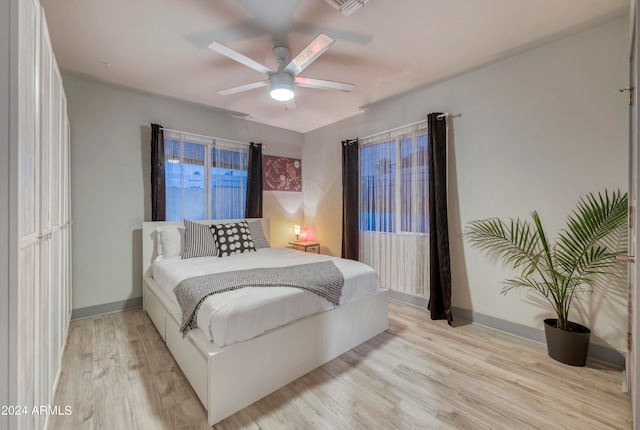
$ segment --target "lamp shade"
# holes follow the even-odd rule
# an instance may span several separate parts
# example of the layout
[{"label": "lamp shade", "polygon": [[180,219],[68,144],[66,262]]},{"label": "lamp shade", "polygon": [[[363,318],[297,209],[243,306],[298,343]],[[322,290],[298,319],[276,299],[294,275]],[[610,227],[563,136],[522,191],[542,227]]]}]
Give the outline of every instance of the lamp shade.
[{"label": "lamp shade", "polygon": [[301,231],[301,226],[299,225],[295,225],[294,223],[294,233],[296,236],[297,237],[299,236]]},{"label": "lamp shade", "polygon": [[271,86],[270,94],[273,99],[280,101],[287,101],[293,99],[295,94],[294,91],[294,80],[293,76],[287,73],[282,72],[272,74],[269,78]]}]

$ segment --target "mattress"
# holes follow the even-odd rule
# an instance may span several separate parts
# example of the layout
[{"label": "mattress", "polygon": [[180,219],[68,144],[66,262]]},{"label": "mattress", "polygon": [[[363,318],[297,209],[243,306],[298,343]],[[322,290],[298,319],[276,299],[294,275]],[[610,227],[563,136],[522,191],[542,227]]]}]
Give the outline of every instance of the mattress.
[{"label": "mattress", "polygon": [[[209,339],[221,347],[252,338],[293,321],[335,307],[330,302],[314,293],[294,287],[247,287],[209,296],[203,301],[196,315],[198,326]],[[267,267],[281,267],[323,261],[333,261],[345,278],[340,304],[371,294],[379,290],[380,286],[377,274],[370,266],[360,262],[323,255],[307,253],[291,249],[271,247],[260,249],[256,252],[244,253],[221,258],[215,257],[203,257],[186,259],[176,258],[164,259],[153,264],[153,278],[172,300],[177,303],[173,288],[181,281],[189,277],[228,271]]]}]

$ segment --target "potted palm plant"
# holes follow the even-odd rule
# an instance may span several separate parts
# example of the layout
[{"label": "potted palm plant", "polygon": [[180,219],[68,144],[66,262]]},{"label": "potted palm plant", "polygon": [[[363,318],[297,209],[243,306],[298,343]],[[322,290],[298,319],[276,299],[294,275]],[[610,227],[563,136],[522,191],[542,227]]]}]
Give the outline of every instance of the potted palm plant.
[{"label": "potted palm plant", "polygon": [[463,236],[472,246],[487,252],[518,272],[519,276],[506,280],[501,292],[505,294],[512,290],[523,288],[538,294],[551,305],[556,315],[556,319],[545,319],[544,324],[549,356],[564,363],[577,366],[585,366],[589,343],[590,330],[582,325],[569,321],[569,313],[575,294],[591,290],[596,275],[610,275],[616,263],[615,256],[627,251],[620,249],[613,250],[602,240],[626,224],[628,206],[627,195],[619,191],[611,193],[605,191],[596,195],[590,193],[580,198],[576,209],[568,215],[566,228],[560,231],[554,242],[550,241],[543,228],[539,214],[535,211],[531,213],[531,221],[518,219],[505,221],[495,218],[473,221],[467,224]]}]

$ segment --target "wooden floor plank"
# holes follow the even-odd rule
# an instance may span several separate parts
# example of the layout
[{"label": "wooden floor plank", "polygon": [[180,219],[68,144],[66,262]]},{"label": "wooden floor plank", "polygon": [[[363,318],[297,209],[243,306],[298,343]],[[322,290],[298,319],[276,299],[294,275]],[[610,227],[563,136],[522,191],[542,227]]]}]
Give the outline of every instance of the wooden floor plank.
[{"label": "wooden floor plank", "polygon": [[[586,367],[566,366],[548,358],[544,345],[457,320],[452,328],[442,321],[432,321],[424,309],[390,300],[388,330],[217,424],[216,429],[396,429],[546,429],[550,428],[585,429],[632,429],[631,399],[621,392],[621,370],[589,360]],[[208,429],[206,412],[144,311],[130,311],[71,322],[55,404],[73,408],[70,416],[50,416],[49,429]]]}]

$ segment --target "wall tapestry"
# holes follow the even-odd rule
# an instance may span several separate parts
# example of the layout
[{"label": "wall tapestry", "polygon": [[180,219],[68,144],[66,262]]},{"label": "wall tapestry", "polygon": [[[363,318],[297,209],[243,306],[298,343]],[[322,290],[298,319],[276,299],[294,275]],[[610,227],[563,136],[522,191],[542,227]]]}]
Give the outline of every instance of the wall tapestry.
[{"label": "wall tapestry", "polygon": [[301,160],[292,158],[263,155],[262,157],[264,181],[263,182],[263,190],[272,191],[286,191],[301,192],[302,188],[301,173]]}]

